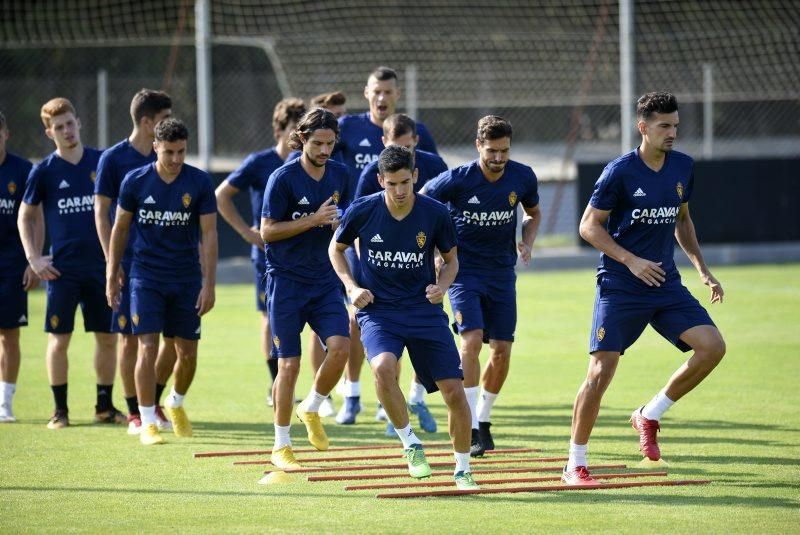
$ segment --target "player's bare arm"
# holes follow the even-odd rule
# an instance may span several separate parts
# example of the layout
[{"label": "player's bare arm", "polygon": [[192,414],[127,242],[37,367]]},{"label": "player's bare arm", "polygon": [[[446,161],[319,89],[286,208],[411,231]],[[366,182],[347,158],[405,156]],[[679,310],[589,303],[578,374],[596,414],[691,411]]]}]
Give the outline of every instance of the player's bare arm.
[{"label": "player's bare arm", "polygon": [[338,225],[338,214],[337,209],[332,197],[325,201],[315,213],[307,217],[303,217],[292,221],[279,221],[268,218],[262,218],[260,231],[262,239],[267,243],[279,241],[293,237],[312,228],[328,225]]},{"label": "player's bare arm", "polygon": [[697,238],[694,225],[691,217],[688,203],[683,203],[679,212],[676,223],[675,232],[675,236],[679,244],[698,272],[703,283],[709,287],[711,291],[711,303],[722,302],[724,295],[724,291],[718,280],[712,275],[703,258]]},{"label": "player's bare arm", "polygon": [[201,290],[196,305],[198,312],[198,316],[202,316],[211,310],[215,303],[216,270],[218,257],[218,241],[216,221],[216,213],[200,215],[201,239],[200,249],[202,280]]},{"label": "player's bare arm", "polygon": [[344,285],[348,296],[352,304],[360,309],[375,301],[374,296],[370,290],[359,287],[351,272],[345,256],[344,251],[350,246],[347,244],[339,243],[334,240],[330,243],[328,251],[332,266],[337,275]]},{"label": "player's bare arm", "polygon": [[112,228],[109,217],[112,199],[103,195],[95,194],[94,199],[94,215],[95,225],[100,243],[107,262],[109,257],[109,247]]},{"label": "player's bare arm", "polygon": [[242,218],[232,199],[241,190],[230,184],[227,180],[221,183],[215,191],[217,202],[218,211],[229,225],[247,242],[260,248],[264,246],[264,241],[261,237],[257,229],[248,225],[246,221]]},{"label": "player's bare arm", "polygon": [[109,306],[117,312],[120,302],[120,289],[122,282],[120,279],[120,267],[121,261],[128,239],[131,223],[133,219],[133,213],[125,210],[118,205],[116,212],[115,222],[111,231],[106,268],[106,295]]},{"label": "player's bare arm", "polygon": [[638,278],[649,286],[660,286],[665,280],[665,273],[658,263],[638,257],[616,243],[606,229],[606,223],[611,212],[597,209],[588,204],[581,220],[579,230],[580,236],[594,247],[608,256],[623,264]]},{"label": "player's bare arm", "polygon": [[459,267],[457,255],[457,247],[454,247],[447,252],[440,252],[443,262],[438,274],[437,283],[426,287],[426,297],[432,304],[438,304],[442,302],[445,294],[456,277]]},{"label": "player's bare arm", "polygon": [[532,248],[534,242],[538,234],[538,230],[541,222],[541,211],[538,203],[535,207],[523,207],[525,214],[522,223],[522,238],[518,245],[518,250],[525,265],[529,264],[531,258]]},{"label": "player's bare arm", "polygon": [[55,280],[62,274],[52,265],[52,256],[43,256],[41,252],[43,247],[44,225],[44,217],[42,205],[31,205],[22,201],[18,216],[18,226],[23,247],[30,266],[34,273],[42,280]]}]

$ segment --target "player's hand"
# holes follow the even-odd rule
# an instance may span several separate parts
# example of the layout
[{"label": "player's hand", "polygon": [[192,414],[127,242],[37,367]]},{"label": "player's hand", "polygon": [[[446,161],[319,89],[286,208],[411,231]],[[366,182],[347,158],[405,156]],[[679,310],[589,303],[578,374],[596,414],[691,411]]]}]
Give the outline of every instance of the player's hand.
[{"label": "player's hand", "polygon": [[120,289],[120,285],[118,279],[115,277],[107,277],[106,292],[107,302],[110,308],[115,312],[119,310],[121,300]]},{"label": "player's hand", "polygon": [[701,279],[704,284],[710,287],[711,291],[711,303],[723,303],[724,291],[719,281],[710,273],[705,274],[701,274]]},{"label": "player's hand", "polygon": [[348,296],[351,302],[356,308],[361,309],[374,302],[374,295],[367,289],[355,287],[348,291]]},{"label": "player's hand", "polygon": [[40,256],[30,260],[29,264],[35,274],[42,280],[48,281],[57,279],[62,274],[52,265],[52,255]]},{"label": "player's hand", "polygon": [[198,311],[197,315],[201,317],[212,309],[215,303],[215,287],[204,284],[202,285],[195,307]]},{"label": "player's hand", "polygon": [[40,279],[29,265],[25,269],[22,282],[24,291],[28,291],[38,286],[40,281]]},{"label": "player's hand", "polygon": [[262,249],[264,246],[264,242],[261,236],[257,227],[249,227],[245,232],[241,234],[244,240],[253,245]]},{"label": "player's hand", "polygon": [[321,226],[338,224],[339,219],[338,216],[338,210],[335,204],[333,204],[333,198],[329,197],[319,208],[312,217],[316,226]]},{"label": "player's hand", "polygon": [[638,278],[644,282],[649,286],[654,286],[659,287],[665,280],[665,271],[660,267],[661,263],[657,263],[641,258],[634,256],[627,264],[628,269]]},{"label": "player's hand", "polygon": [[526,266],[530,264],[532,249],[528,244],[523,241],[520,241],[517,247],[521,258],[523,262]]},{"label": "player's hand", "polygon": [[431,284],[426,287],[426,298],[433,304],[438,304],[442,302],[444,297],[444,293],[439,285],[435,284]]}]

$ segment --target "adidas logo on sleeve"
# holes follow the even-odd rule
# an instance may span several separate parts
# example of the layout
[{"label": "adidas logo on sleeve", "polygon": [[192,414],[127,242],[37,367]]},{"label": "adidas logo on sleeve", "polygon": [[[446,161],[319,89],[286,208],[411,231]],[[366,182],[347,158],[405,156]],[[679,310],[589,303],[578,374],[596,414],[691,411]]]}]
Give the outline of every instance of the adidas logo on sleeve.
[{"label": "adidas logo on sleeve", "polygon": [[480,202],[477,196],[472,196],[467,202],[470,204],[480,204]]},{"label": "adidas logo on sleeve", "polygon": [[375,243],[383,243],[383,241],[380,235],[378,233],[371,238],[370,242]]},{"label": "adidas logo on sleeve", "polygon": [[143,204],[155,204],[156,202],[152,196],[148,196],[143,202]]},{"label": "adidas logo on sleeve", "polygon": [[60,184],[59,185],[59,189],[65,189],[70,187],[70,185],[66,180],[62,180]]},{"label": "adidas logo on sleeve", "polygon": [[304,195],[298,202],[299,205],[309,205],[310,203],[306,197]]},{"label": "adidas logo on sleeve", "polygon": [[639,187],[633,195],[635,197],[641,197],[646,196],[646,193],[640,188]]}]

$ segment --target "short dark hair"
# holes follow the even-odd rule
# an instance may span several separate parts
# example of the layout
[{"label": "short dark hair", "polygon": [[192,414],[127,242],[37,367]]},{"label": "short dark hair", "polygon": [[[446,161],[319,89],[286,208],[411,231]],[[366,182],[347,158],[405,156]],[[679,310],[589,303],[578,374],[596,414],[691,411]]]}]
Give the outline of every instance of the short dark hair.
[{"label": "short dark hair", "polygon": [[160,111],[172,108],[172,102],[171,98],[166,92],[143,88],[136,93],[132,100],[130,108],[130,114],[134,124],[138,124],[143,117],[154,118]]},{"label": "short dark hair", "polygon": [[182,140],[188,140],[189,133],[187,127],[181,120],[174,118],[166,118],[158,123],[155,128],[155,140],[161,142],[174,142]]},{"label": "short dark hair", "polygon": [[381,176],[385,176],[386,173],[396,172],[405,169],[409,169],[413,174],[414,166],[414,156],[411,150],[405,147],[393,145],[384,149],[380,154],[378,160],[378,171]]},{"label": "short dark hair", "polygon": [[383,66],[379,66],[370,73],[369,78],[374,78],[379,81],[398,80],[398,76],[395,70],[389,67]]},{"label": "short dark hair", "polygon": [[661,113],[663,114],[672,113],[678,110],[678,105],[676,97],[672,94],[667,92],[651,92],[643,95],[638,99],[636,108],[638,120],[647,120],[655,113]]},{"label": "short dark hair", "polygon": [[338,121],[333,113],[323,108],[314,108],[304,115],[296,125],[295,130],[290,134],[289,144],[292,149],[301,150],[303,145],[302,138],[308,139],[312,135],[314,131],[328,129],[333,131],[338,139],[339,132]]},{"label": "short dark hair", "polygon": [[415,121],[407,115],[398,113],[389,116],[384,120],[383,127],[383,133],[385,137],[393,139],[403,136],[409,133],[411,133],[413,137],[417,137],[417,127]]},{"label": "short dark hair", "polygon": [[277,103],[274,109],[272,121],[273,128],[284,130],[292,122],[297,124],[301,118],[306,112],[306,106],[302,99],[293,97],[283,99]]},{"label": "short dark hair", "polygon": [[478,120],[477,135],[477,139],[482,143],[487,140],[493,140],[505,138],[505,137],[512,138],[513,131],[511,123],[501,117],[493,115],[488,115]]},{"label": "short dark hair", "polygon": [[330,106],[343,106],[346,102],[346,96],[341,91],[337,91],[333,92],[318,95],[312,98],[310,102],[312,106],[326,108]]}]

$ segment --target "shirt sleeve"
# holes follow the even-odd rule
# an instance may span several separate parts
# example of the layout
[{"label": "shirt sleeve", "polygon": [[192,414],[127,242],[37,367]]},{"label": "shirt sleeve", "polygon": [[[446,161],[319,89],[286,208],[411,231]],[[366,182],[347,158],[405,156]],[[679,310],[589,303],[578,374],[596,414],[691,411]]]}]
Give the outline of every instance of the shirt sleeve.
[{"label": "shirt sleeve", "polygon": [[198,213],[201,215],[216,213],[217,207],[216,198],[211,177],[208,173],[202,173],[204,178],[202,187],[198,201]]},{"label": "shirt sleeve", "polygon": [[23,198],[23,202],[30,205],[38,205],[46,198],[46,194],[43,182],[44,182],[44,174],[41,168],[37,165],[32,168],[28,176],[25,187],[25,192]]},{"label": "shirt sleeve", "polygon": [[118,206],[129,212],[135,212],[138,206],[138,201],[134,192],[134,188],[132,186],[133,178],[132,180],[133,172],[126,175],[121,184],[118,201]]},{"label": "shirt sleeve", "polygon": [[229,184],[240,190],[244,190],[250,187],[254,183],[256,171],[254,168],[254,159],[253,155],[249,155],[236,170],[233,171],[226,179]]},{"label": "shirt sleeve", "polygon": [[289,204],[289,189],[286,185],[286,181],[282,179],[283,174],[273,173],[269,178],[265,189],[261,217],[281,221],[285,219]]},{"label": "shirt sleeve", "polygon": [[682,203],[688,203],[691,197],[693,192],[694,182],[694,168],[692,164],[692,168],[689,177],[688,182],[684,189],[682,200]]},{"label": "shirt sleeve", "polygon": [[609,211],[615,208],[619,199],[616,175],[612,167],[607,166],[602,173],[595,185],[594,191],[590,199],[589,204],[594,208],[600,210]]},{"label": "shirt sleeve", "polygon": [[94,194],[101,195],[113,199],[117,198],[119,193],[117,187],[115,187],[117,173],[116,172],[116,167],[108,151],[106,151],[101,156],[99,160],[96,175]]},{"label": "shirt sleeve", "polygon": [[445,203],[451,201],[454,195],[454,190],[452,172],[446,170],[445,172],[428,181],[422,188],[422,193],[440,202]]},{"label": "shirt sleeve", "polygon": [[341,222],[334,235],[335,242],[349,245],[353,244],[358,235],[360,225],[359,224],[361,209],[361,203],[355,203],[346,211],[344,217]]},{"label": "shirt sleeve", "polygon": [[447,253],[454,247],[457,245],[456,230],[452,219],[446,209],[442,209],[439,214],[435,243],[440,252]]},{"label": "shirt sleeve", "polygon": [[540,202],[538,191],[538,181],[534,172],[530,169],[530,173],[527,177],[528,187],[524,195],[520,200],[524,207],[531,208],[537,206]]},{"label": "shirt sleeve", "polygon": [[359,178],[354,197],[354,200],[380,191],[380,186],[377,177],[377,165],[370,164],[364,169]]}]

